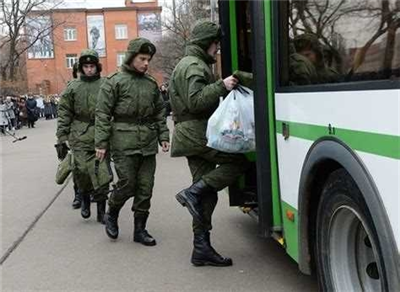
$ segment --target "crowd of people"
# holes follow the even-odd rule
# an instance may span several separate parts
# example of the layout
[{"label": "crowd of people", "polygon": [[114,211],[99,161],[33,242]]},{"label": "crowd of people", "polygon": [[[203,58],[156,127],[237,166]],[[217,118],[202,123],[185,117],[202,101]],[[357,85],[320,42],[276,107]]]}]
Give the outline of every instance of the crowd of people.
[{"label": "crowd of people", "polygon": [[51,95],[45,96],[28,94],[21,96],[0,96],[0,125],[1,133],[5,135],[7,130],[8,131],[14,132],[26,126],[29,128],[35,128],[35,124],[38,119],[43,118],[47,120],[57,118],[58,114],[58,104],[60,99],[58,95]]}]

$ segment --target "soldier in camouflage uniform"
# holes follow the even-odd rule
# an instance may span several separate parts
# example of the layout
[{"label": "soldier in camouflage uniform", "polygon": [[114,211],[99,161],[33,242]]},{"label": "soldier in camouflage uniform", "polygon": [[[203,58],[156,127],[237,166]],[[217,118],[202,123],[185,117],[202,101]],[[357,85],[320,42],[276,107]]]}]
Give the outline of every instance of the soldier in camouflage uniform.
[{"label": "soldier in camouflage uniform", "polygon": [[106,169],[106,175],[99,178],[98,173],[96,170],[94,139],[94,127],[95,109],[98,91],[104,80],[100,77],[101,67],[98,54],[95,50],[84,50],[81,54],[79,60],[79,67],[80,77],[68,83],[67,87],[62,94],[59,106],[59,111],[57,131],[58,144],[56,146],[59,159],[63,159],[69,150],[67,142],[72,149],[75,167],[73,171],[74,180],[82,197],[81,208],[81,216],[86,219],[90,217],[90,196],[93,195],[94,199],[97,203],[97,222],[104,223],[105,206],[109,188],[109,182],[111,179],[112,175],[108,160],[105,160],[97,166],[97,169]]},{"label": "soldier in camouflage uniform", "polygon": [[[291,55],[291,74],[298,72],[302,72],[294,76],[289,76],[294,83],[300,85],[321,83],[319,84],[339,82],[341,76],[334,68],[327,66],[324,59],[323,48],[316,36],[309,34],[303,34],[296,37],[293,41],[296,53]],[[306,78],[297,78],[306,76],[307,74],[309,77],[307,81]],[[314,65],[315,70],[311,69]]]},{"label": "soldier in camouflage uniform", "polygon": [[290,85],[309,85],[318,83],[318,79],[317,72],[315,67],[308,58],[296,52],[295,48],[293,43],[291,43],[289,49],[290,47],[289,54],[290,54],[289,61],[289,79]]},{"label": "soldier in camouflage uniform", "polygon": [[134,197],[132,209],[134,213],[134,241],[149,246],[156,245],[156,240],[146,231],[146,225],[149,214],[150,202],[152,195],[156,165],[156,155],[160,144],[164,152],[169,151],[169,133],[164,115],[164,105],[156,81],[146,73],[149,63],[156,51],[155,47],[149,40],[142,38],[136,38],[129,43],[125,59],[120,72],[116,72],[108,77],[100,89],[96,111],[96,142],[97,156],[101,159],[110,149],[119,180],[116,188],[110,197],[108,211],[106,215],[106,232],[109,237],[115,240],[118,236],[118,218],[120,210],[128,199]]},{"label": "soldier in camouflage uniform", "polygon": [[217,203],[217,192],[234,183],[244,172],[248,166],[248,162],[244,155],[224,153],[207,147],[206,130],[208,120],[218,106],[220,96],[224,96],[238,84],[238,80],[234,75],[216,81],[211,69],[211,64],[215,63],[215,57],[218,50],[221,33],[219,26],[207,21],[197,24],[194,28],[191,35],[191,39],[186,51],[186,55],[177,65],[172,73],[169,90],[171,106],[174,115],[175,125],[172,142],[171,155],[175,157],[186,156],[194,183],[188,188],[183,190],[176,195],[177,200],[184,206],[186,206],[193,217],[194,247],[191,262],[197,266],[205,265],[222,266],[232,265],[232,260],[221,256],[212,247],[210,241],[210,235],[212,215]]}]

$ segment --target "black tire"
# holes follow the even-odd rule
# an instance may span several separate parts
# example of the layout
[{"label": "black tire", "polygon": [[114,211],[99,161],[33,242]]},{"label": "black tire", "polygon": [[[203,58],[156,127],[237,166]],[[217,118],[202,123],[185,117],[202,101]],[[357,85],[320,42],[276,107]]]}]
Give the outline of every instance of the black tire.
[{"label": "black tire", "polygon": [[375,227],[370,213],[363,197],[355,182],[345,169],[340,169],[333,172],[329,177],[323,188],[321,199],[317,210],[315,257],[316,258],[320,291],[335,291],[341,292],[348,291],[388,291],[388,281],[380,245]]}]

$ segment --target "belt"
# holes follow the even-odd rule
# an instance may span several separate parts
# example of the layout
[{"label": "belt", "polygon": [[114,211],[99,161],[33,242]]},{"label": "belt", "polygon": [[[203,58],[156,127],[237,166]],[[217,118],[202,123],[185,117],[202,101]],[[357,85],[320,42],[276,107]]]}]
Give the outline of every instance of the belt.
[{"label": "belt", "polygon": [[75,116],[74,119],[82,122],[88,123],[93,125],[95,124],[95,120],[90,118],[91,117],[83,116]]},{"label": "belt", "polygon": [[128,116],[115,116],[114,118],[114,122],[119,123],[128,123],[140,125],[150,124],[154,122],[152,119],[146,118],[139,118]]},{"label": "belt", "polygon": [[173,120],[176,124],[177,123],[194,120],[207,120],[209,119],[209,115],[199,115],[189,114],[185,114],[183,115],[173,115]]}]

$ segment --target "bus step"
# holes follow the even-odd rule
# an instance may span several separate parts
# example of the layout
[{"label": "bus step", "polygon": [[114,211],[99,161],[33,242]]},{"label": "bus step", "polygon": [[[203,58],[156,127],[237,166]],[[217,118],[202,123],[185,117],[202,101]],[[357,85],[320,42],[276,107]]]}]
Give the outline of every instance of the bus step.
[{"label": "bus step", "polygon": [[258,222],[259,218],[258,212],[258,208],[253,206],[254,207],[248,206],[242,206],[240,208],[242,212],[249,215]]},{"label": "bus step", "polygon": [[277,241],[277,242],[283,246],[285,246],[285,242],[284,238],[281,233],[276,232],[272,232],[272,238]]}]

